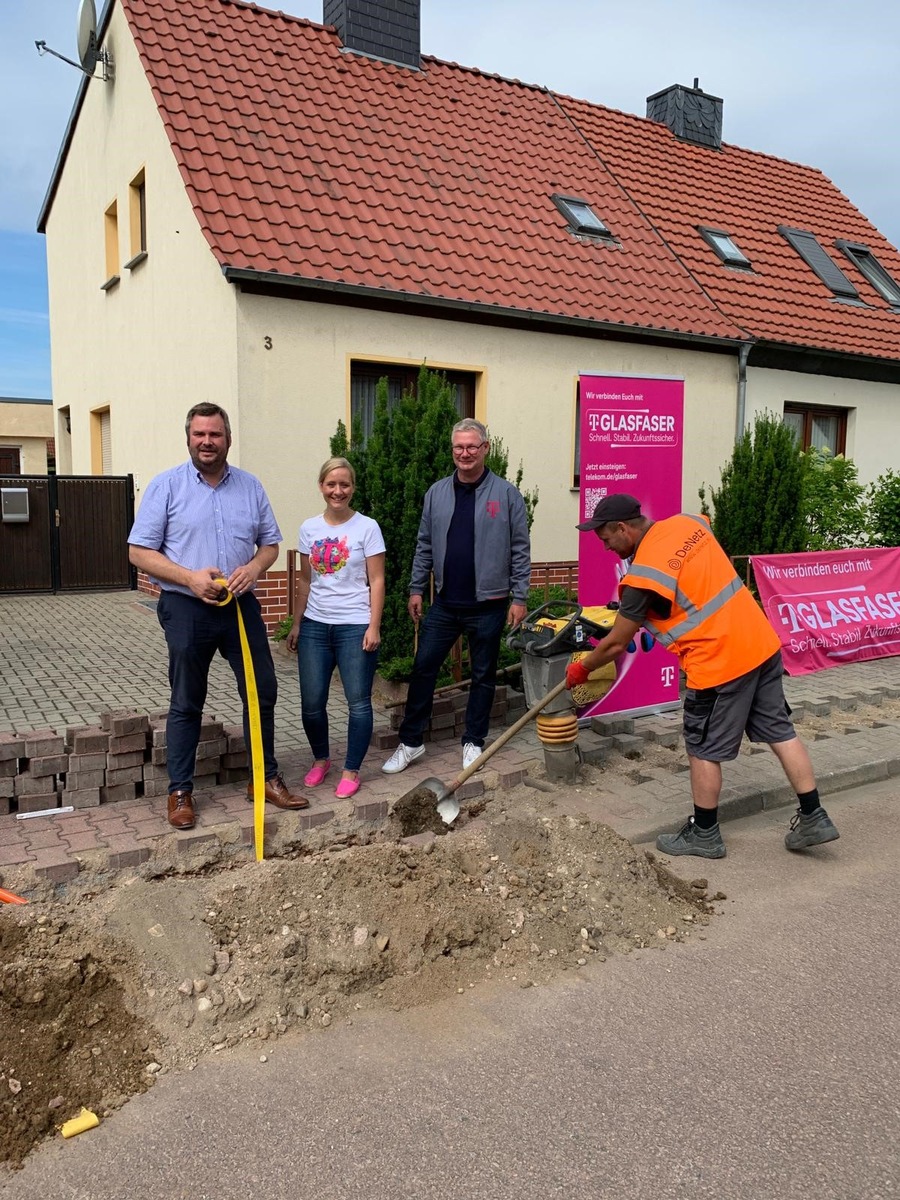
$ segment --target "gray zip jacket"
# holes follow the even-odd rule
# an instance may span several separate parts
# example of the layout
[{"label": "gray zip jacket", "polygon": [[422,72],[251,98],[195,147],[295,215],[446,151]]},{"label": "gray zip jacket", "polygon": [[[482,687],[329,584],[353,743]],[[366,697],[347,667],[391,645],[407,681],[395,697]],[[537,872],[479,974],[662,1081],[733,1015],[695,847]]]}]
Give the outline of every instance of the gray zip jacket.
[{"label": "gray zip jacket", "polygon": [[[513,603],[526,604],[531,571],[530,544],[524,500],[515,485],[489,471],[475,492],[474,544],[475,554],[476,596],[478,602],[511,596]],[[442,589],[447,536],[455,505],[454,474],[435,482],[426,493],[411,573],[410,594],[427,595],[429,573],[433,571],[437,593]]]}]

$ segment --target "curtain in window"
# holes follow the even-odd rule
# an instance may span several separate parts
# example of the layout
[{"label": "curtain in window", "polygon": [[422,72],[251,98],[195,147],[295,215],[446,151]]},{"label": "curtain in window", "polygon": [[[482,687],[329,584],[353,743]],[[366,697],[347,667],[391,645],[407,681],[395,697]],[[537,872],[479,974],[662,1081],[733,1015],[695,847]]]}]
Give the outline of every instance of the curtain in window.
[{"label": "curtain in window", "polygon": [[[388,382],[389,405],[393,407],[406,389],[415,387],[418,370],[400,368],[387,365],[381,370],[377,364],[366,364],[362,370],[354,363],[351,370],[351,414],[352,430],[360,433],[365,441],[371,436],[374,420],[377,382],[386,376]],[[451,372],[447,374],[448,382],[453,389],[456,408],[460,418],[474,417],[475,378],[462,373]]]},{"label": "curtain in window", "polygon": [[791,430],[798,448],[803,448],[804,423],[804,415],[798,412],[785,412],[783,415],[783,423]]},{"label": "curtain in window", "polygon": [[819,451],[826,449],[833,455],[837,453],[838,421],[837,416],[827,416],[819,414],[813,414],[811,423],[810,446]]}]

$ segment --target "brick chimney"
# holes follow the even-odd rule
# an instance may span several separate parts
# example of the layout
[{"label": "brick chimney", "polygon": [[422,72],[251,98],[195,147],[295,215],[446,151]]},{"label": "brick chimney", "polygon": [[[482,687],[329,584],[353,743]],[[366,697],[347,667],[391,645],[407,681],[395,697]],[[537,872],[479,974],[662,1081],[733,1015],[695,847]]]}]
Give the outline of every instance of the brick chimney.
[{"label": "brick chimney", "polygon": [[647,118],[666,125],[679,139],[716,149],[721,148],[723,99],[705,93],[698,85],[699,80],[695,79],[693,88],[676,84],[647,98]]},{"label": "brick chimney", "polygon": [[345,48],[353,52],[382,59],[415,69],[420,69],[420,0],[323,0],[323,24],[334,26]]}]

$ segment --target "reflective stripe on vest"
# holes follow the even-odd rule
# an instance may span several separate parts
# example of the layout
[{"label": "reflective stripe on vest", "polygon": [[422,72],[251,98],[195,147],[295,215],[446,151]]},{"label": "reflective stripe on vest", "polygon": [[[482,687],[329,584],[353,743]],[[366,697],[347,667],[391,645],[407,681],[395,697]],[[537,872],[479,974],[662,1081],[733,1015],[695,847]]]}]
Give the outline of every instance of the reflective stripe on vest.
[{"label": "reflective stripe on vest", "polygon": [[730,582],[706,603],[698,608],[678,592],[676,592],[676,601],[686,614],[686,618],[665,632],[661,631],[650,622],[645,622],[645,626],[662,646],[671,646],[681,637],[697,628],[704,621],[722,608],[744,585],[736,575]]},{"label": "reflective stripe on vest", "polygon": [[632,563],[625,574],[641,578],[645,578],[652,582],[660,584],[677,592],[676,577],[655,568]]},{"label": "reflective stripe on vest", "polygon": [[628,576],[643,578],[670,588],[674,592],[673,600],[688,616],[692,616],[700,611],[685,593],[681,590],[676,581],[676,577],[665,573],[654,568],[632,564],[627,573]]}]

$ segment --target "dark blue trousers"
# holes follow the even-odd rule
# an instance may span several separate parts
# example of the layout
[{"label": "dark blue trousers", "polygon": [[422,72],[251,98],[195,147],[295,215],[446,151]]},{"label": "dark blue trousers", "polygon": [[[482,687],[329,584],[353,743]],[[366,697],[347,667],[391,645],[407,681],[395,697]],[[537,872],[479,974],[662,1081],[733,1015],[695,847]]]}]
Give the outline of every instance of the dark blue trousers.
[{"label": "dark blue trousers", "polygon": [[270,780],[278,771],[274,750],[274,711],[277,698],[277,680],[259,601],[250,593],[222,607],[212,606],[185,594],[163,590],[159,598],[157,614],[168,645],[171,695],[167,724],[167,756],[170,790],[192,790],[197,748],[207,692],[209,667],[217,651],[226,659],[235,675],[243,707],[244,734],[249,753],[251,744],[245,679],[236,608],[239,603],[252,656],[259,699],[265,778]]},{"label": "dark blue trousers", "polygon": [[404,717],[399,729],[399,740],[410,747],[423,745],[424,732],[430,718],[436,681],[440,669],[456,640],[464,634],[467,638],[470,658],[471,680],[466,711],[466,725],[462,740],[483,748],[489,730],[490,714],[496,687],[496,673],[501,639],[507,616],[507,604],[496,605],[491,602],[473,607],[447,605],[438,597],[425,615],[420,632],[417,652],[409,685]]}]

